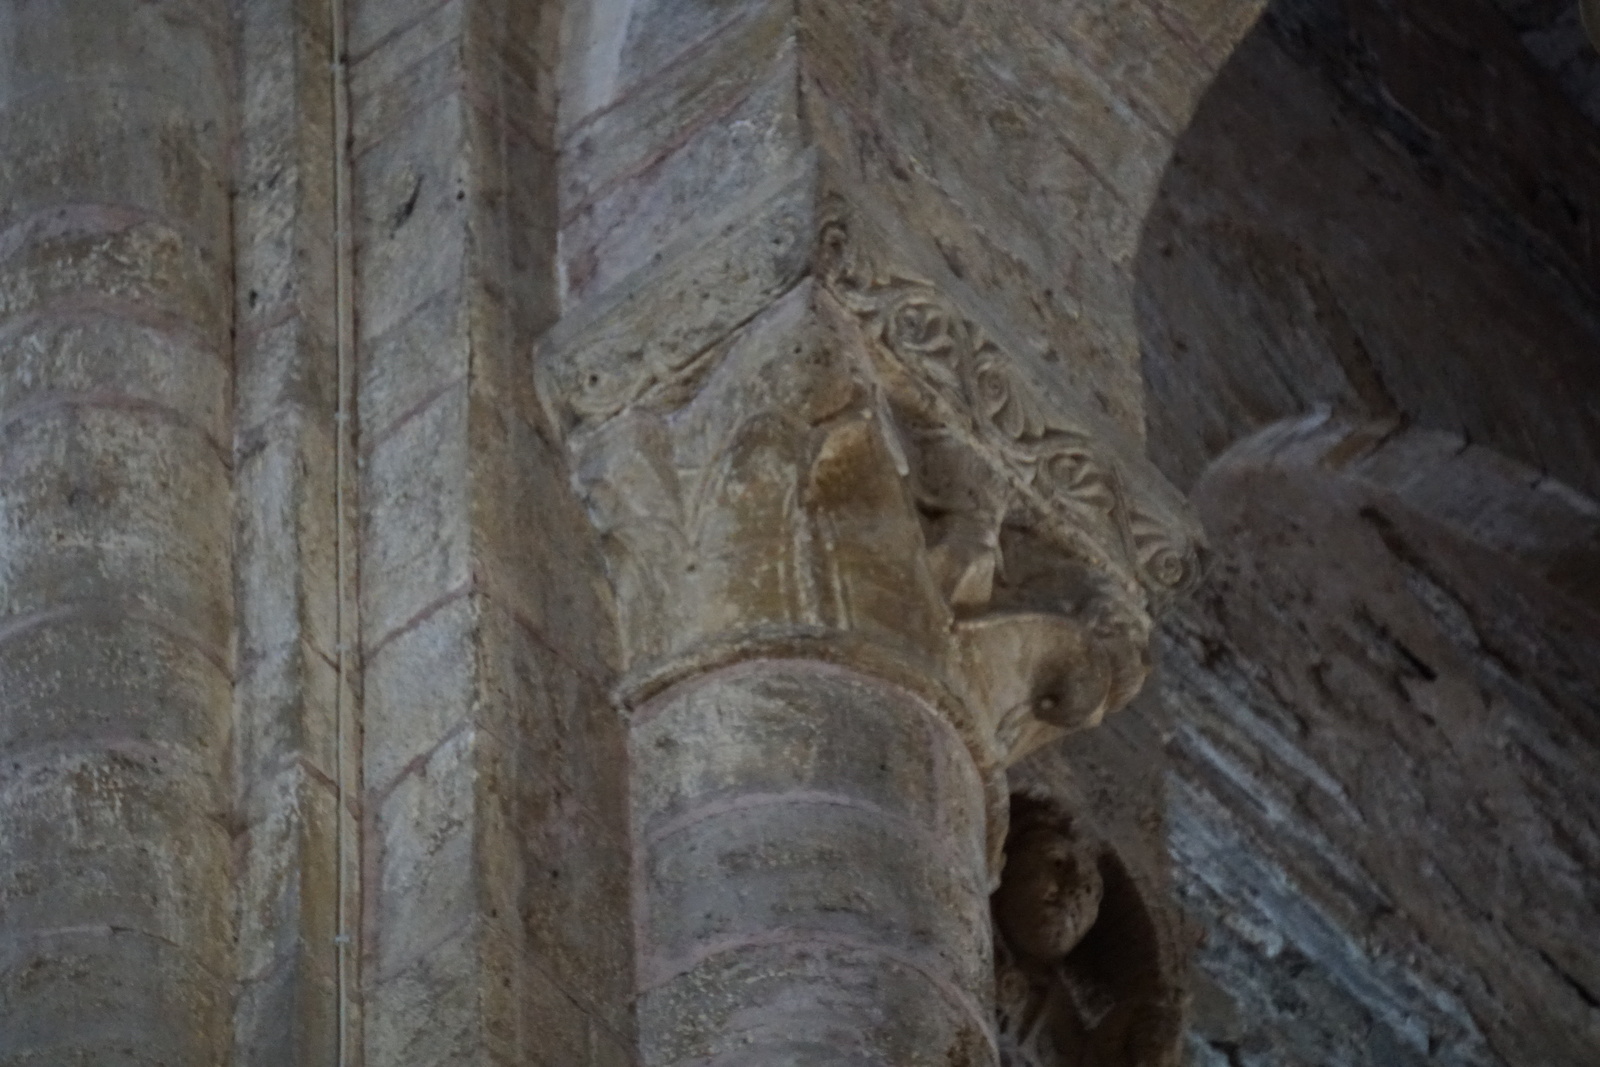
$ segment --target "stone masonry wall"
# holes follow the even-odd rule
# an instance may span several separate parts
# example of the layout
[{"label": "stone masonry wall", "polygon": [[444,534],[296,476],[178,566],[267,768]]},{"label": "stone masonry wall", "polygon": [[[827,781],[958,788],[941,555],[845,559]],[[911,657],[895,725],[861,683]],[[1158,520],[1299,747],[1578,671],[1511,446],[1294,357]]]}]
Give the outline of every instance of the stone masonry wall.
[{"label": "stone masonry wall", "polygon": [[[1213,86],[1180,144],[1144,235],[1138,271],[1152,457],[1181,485],[1194,488],[1216,551],[1206,589],[1167,626],[1152,694],[1139,711],[1168,742],[1167,830],[1178,886],[1198,938],[1190,1051],[1196,1064],[1585,1064],[1597,1055],[1592,880],[1600,807],[1585,784],[1594,776],[1594,571],[1593,494],[1600,483],[1595,353],[1600,350],[1600,295],[1592,231],[1600,134],[1520,46],[1513,28],[1488,4],[1275,2]],[[1243,471],[1230,448],[1270,424],[1287,427],[1317,410],[1366,428],[1320,459],[1293,469]],[[1384,471],[1378,484],[1354,477],[1358,468]]]},{"label": "stone masonry wall", "polygon": [[590,532],[568,488],[561,453],[542,436],[526,353],[554,315],[550,31],[544,5],[462,0],[445,3],[354,2],[350,6],[359,333],[362,653],[365,673],[363,918],[365,1047],[368,1063],[626,1064],[631,1058],[631,949],[627,926],[626,801],[622,734],[607,697],[614,646]]},{"label": "stone masonry wall", "polygon": [[[1095,446],[1139,447],[1204,504],[1219,551],[1212,586],[1165,633],[1166,678],[1123,720],[1034,756],[1012,785],[1089,815],[1078,826],[1116,844],[1170,1022],[1182,939],[1200,941],[1190,1046],[1197,1064],[1588,1064],[1600,1047],[1594,920],[1596,699],[1592,500],[1600,491],[1597,131],[1484,0],[1278,0],[1204,99],[1201,92],[1258,11],[1256,0],[804,0],[346,0],[347,52],[336,56],[332,0],[0,1],[0,934],[0,1064],[288,1064],[443,1064],[636,1065],[635,966],[664,990],[732,916],[754,942],[809,907],[815,924],[854,922],[824,894],[773,895],[769,914],[674,897],[685,869],[716,885],[719,841],[688,857],[658,844],[720,833],[718,798],[703,821],[653,823],[619,709],[618,604],[534,363],[555,350],[686,361],[822,287],[819,227],[837,195],[920,287],[972,312],[962,323],[1079,407]],[[1550,527],[1442,518],[1407,484],[1353,485],[1338,458],[1296,473],[1215,464],[1241,438],[1318,407],[1399,449],[1417,427],[1461,444],[1446,460],[1400,459],[1488,513],[1543,493],[1580,518]],[[949,1032],[888,1027],[886,1041],[986,1056],[987,936],[976,850],[979,787],[961,779],[965,876]],[[636,844],[666,871],[647,885],[677,932],[635,954]],[[948,867],[875,826],[863,868],[892,852],[933,886]],[[340,240],[352,249],[354,341],[339,357]],[[700,1035],[706,1002],[663,1008],[652,1032]],[[349,233],[337,231],[338,148],[349,154]],[[781,838],[777,806],[725,821]],[[734,776],[740,804],[767,782],[755,757]],[[350,138],[338,145],[339,66],[349,75]],[[844,748],[867,792],[887,763]],[[820,724],[846,704],[784,699]],[[819,848],[818,885],[851,896]],[[1194,925],[1174,923],[1162,904],[1176,887]],[[719,753],[715,718],[694,728]]]},{"label": "stone masonry wall", "polygon": [[[1587,1064],[1600,1048],[1596,932],[1600,918],[1592,874],[1600,860],[1600,797],[1593,788],[1600,686],[1592,661],[1600,620],[1563,589],[1433,510],[1401,481],[1391,488],[1366,473],[1414,478],[1419,489],[1449,476],[1418,447],[1358,454],[1347,469],[1223,462],[1199,492],[1217,541],[1218,561],[1208,591],[1170,623],[1164,701],[1172,718],[1174,774],[1169,813],[1181,897],[1206,930],[1198,958],[1193,1047],[1201,1064]],[[1450,494],[1492,508],[1495,473],[1517,471],[1505,461]]]},{"label": "stone masonry wall", "polygon": [[[237,633],[234,745],[235,848],[239,951],[233,1061],[242,1064],[326,1063],[340,1046],[337,976],[341,871],[347,924],[359,913],[359,673],[354,655],[347,655],[342,698],[339,644],[353,640],[355,617],[355,470],[345,449],[345,513],[337,514],[338,434],[352,442],[355,425],[338,423],[339,369],[336,349],[333,25],[328,4],[319,0],[262,0],[236,6],[240,127],[234,206],[238,383],[234,434]],[[360,1032],[358,1000],[351,996],[343,1038],[353,1047]],[[342,606],[337,554],[346,554]],[[335,732],[343,719],[343,766]],[[359,976],[346,967],[351,988]]]}]

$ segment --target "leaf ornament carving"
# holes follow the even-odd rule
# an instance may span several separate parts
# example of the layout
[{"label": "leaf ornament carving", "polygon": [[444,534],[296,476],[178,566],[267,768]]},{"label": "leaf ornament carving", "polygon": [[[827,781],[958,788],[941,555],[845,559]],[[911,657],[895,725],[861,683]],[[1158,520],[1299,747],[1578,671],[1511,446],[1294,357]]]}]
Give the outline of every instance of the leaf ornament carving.
[{"label": "leaf ornament carving", "polygon": [[1198,551],[1187,522],[1157,501],[1154,508],[1134,500],[1120,462],[1071,416],[1047,406],[1012,358],[935,286],[879,266],[871,251],[853,237],[846,213],[837,203],[819,233],[819,279],[857,317],[872,342],[894,408],[916,424],[964,434],[1011,486],[1029,523],[1051,530],[1070,550],[1121,573],[1144,592],[1151,608],[1164,604],[1193,584],[1199,573]]},{"label": "leaf ornament carving", "polygon": [[1042,459],[1040,466],[1043,479],[1059,496],[1105,514],[1110,514],[1118,505],[1118,494],[1107,473],[1096,461],[1088,449],[1078,444],[1067,444]]}]

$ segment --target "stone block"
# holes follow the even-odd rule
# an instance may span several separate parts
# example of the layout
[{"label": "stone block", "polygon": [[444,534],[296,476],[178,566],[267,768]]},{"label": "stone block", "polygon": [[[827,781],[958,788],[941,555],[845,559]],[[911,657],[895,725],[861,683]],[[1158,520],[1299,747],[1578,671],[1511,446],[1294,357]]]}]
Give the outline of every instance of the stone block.
[{"label": "stone block", "polygon": [[348,7],[350,53],[358,63],[379,48],[412,31],[438,15],[440,9],[449,9],[454,15],[467,5],[461,0],[355,0]]},{"label": "stone block", "polygon": [[[234,765],[246,818],[253,817],[256,788],[289,765],[300,764],[331,781],[336,777],[336,731],[338,674],[334,663],[302,641],[264,650],[242,665],[235,683],[237,718],[234,729]],[[344,681],[345,749],[345,781],[355,782],[362,754],[357,739],[361,708],[357,674],[352,670]]]},{"label": "stone block", "polygon": [[240,983],[234,1014],[234,1039],[232,1064],[238,1067],[280,1067],[285,1064],[311,1064],[331,1059],[337,1046],[337,991],[330,979],[315,968],[306,956],[297,955],[286,959],[263,976]]},{"label": "stone block", "polygon": [[[529,360],[530,347],[554,319],[553,238],[552,227],[541,223],[525,225],[518,216],[531,205],[507,203],[503,213],[483,215],[473,225],[505,232],[505,256],[494,262],[484,262],[482,272],[474,279],[463,301],[471,353],[473,397],[542,428],[543,416]],[[537,177],[542,168],[535,166],[532,171]]]},{"label": "stone block", "polygon": [[367,334],[358,371],[360,376],[359,397],[363,433],[369,440],[383,437],[401,421],[447,389],[467,380],[473,367],[469,318],[470,298],[466,276],[429,297],[382,334]]},{"label": "stone block", "polygon": [[473,172],[474,208],[469,224],[474,242],[473,276],[466,297],[475,388],[529,418],[537,406],[528,369],[528,352],[533,340],[550,327],[557,317],[555,183],[556,163],[554,152],[506,117],[514,101],[471,101],[467,113],[468,135],[477,164]]},{"label": "stone block", "polygon": [[226,128],[229,99],[223,88],[232,85],[230,6],[223,0],[175,0],[157,7],[138,3],[110,5],[93,0],[57,0],[48,4],[19,5],[0,16],[0,37],[12,43],[0,65],[0,100],[10,105],[12,99],[46,86],[78,82],[130,90],[170,94],[175,86],[201,86],[203,90],[184,97],[183,106],[220,133]]},{"label": "stone block", "polygon": [[519,0],[479,0],[466,10],[466,54],[473,92],[498,99],[505,118],[531,134],[542,148],[551,148],[556,118],[561,40],[561,9],[554,5],[524,3]]},{"label": "stone block", "polygon": [[458,94],[450,93],[429,101],[356,159],[354,179],[356,206],[356,272],[358,279],[383,279],[382,285],[360,285],[358,307],[365,337],[380,337],[433,296],[458,284],[468,269],[469,241],[467,192],[472,164],[464,150],[464,105]]},{"label": "stone block", "polygon": [[512,723],[502,718],[510,709],[504,704],[481,702],[478,687],[480,679],[479,624],[481,598],[465,594],[441,605],[367,658],[364,676],[364,777],[369,792],[380,793],[390,788],[414,761],[422,759],[451,733],[475,722],[501,737],[516,736]]},{"label": "stone block", "polygon": [[538,342],[535,359],[544,403],[551,407],[558,432],[566,432],[579,416],[607,416],[623,407],[640,378],[666,378],[727,337],[797,285],[810,267],[817,224],[817,176],[813,159],[707,222],[703,239],[669,251],[659,268],[575,309]]},{"label": "stone block", "polygon": [[[218,975],[227,971],[231,939],[228,891],[231,849],[222,820],[228,802],[220,768],[178,748],[125,745],[118,749],[52,752],[6,759],[0,792],[0,923],[14,947],[55,930],[118,928],[175,946],[206,970]],[[0,1010],[23,1011],[20,1001],[0,996]]]},{"label": "stone block", "polygon": [[369,654],[441,599],[463,592],[472,578],[469,464],[467,426],[469,405],[465,384],[450,389],[368,446],[361,479],[362,519],[362,609],[363,643]]},{"label": "stone block", "polygon": [[44,1064],[83,1067],[206,1067],[228,1061],[228,999],[221,973],[200,968],[181,951],[142,932],[104,929],[55,931],[36,938],[8,938],[0,947],[0,1066],[39,1067]]},{"label": "stone block", "polygon": [[61,407],[12,422],[3,429],[4,459],[0,463],[0,507],[6,516],[5,559],[0,565],[0,614],[15,615],[54,608],[69,600],[115,603],[147,613],[226,664],[231,626],[230,553],[228,472],[222,459],[200,435],[132,406]]},{"label": "stone block", "polygon": [[476,5],[460,0],[437,4],[352,64],[350,84],[352,111],[352,146],[358,154],[393,136],[420,112],[450,102],[461,104],[468,71],[465,66],[463,35],[467,9]]},{"label": "stone block", "polygon": [[481,917],[512,921],[520,876],[515,859],[490,830],[514,824],[497,806],[512,803],[511,777],[514,757],[503,743],[479,728],[469,725],[452,734],[407,772],[385,794],[371,799],[373,826],[368,844],[376,860],[369,921],[375,934],[370,975],[382,984],[433,952],[440,941],[472,928]]},{"label": "stone block", "polygon": [[544,638],[594,678],[611,673],[609,621],[604,612],[603,570],[597,540],[577,505],[566,477],[564,458],[526,421],[485,403],[474,403],[472,426],[472,505],[475,570],[483,588],[510,611],[528,621]]},{"label": "stone block", "polygon": [[793,12],[788,4],[769,3],[741,4],[744,10],[710,41],[694,63],[685,64],[660,78],[645,91],[632,93],[577,125],[563,139],[563,163],[560,179],[560,211],[564,218],[601,196],[607,188],[647,169],[666,147],[682,142],[700,127],[731,109],[760,86],[780,59],[794,50]]},{"label": "stone block", "polygon": [[1121,92],[1136,109],[1169,139],[1175,138],[1186,125],[1196,101],[1214,73],[1214,67],[1195,52],[1191,42],[1184,39],[1177,21],[1162,21],[1177,4],[1158,5],[1122,0],[1120,2],[1064,9],[1060,33],[1086,64]]},{"label": "stone block", "polygon": [[666,73],[678,59],[691,52],[700,53],[707,41],[727,32],[729,26],[751,21],[775,10],[790,14],[792,5],[776,0],[643,0],[633,5],[625,34],[619,42],[617,89],[619,96],[626,96]]},{"label": "stone block", "polygon": [[[254,336],[297,312],[325,337],[333,333],[333,243],[333,91],[331,67],[331,23],[326,14],[301,0],[255,0],[239,5],[240,93],[234,219],[238,325],[245,368]],[[258,417],[242,419],[247,426],[260,421]]]},{"label": "stone block", "polygon": [[536,955],[524,969],[521,1012],[526,1039],[525,1052],[530,1062],[546,1067],[561,1067],[568,1064],[596,1064],[594,1023],[559,983],[548,973]]},{"label": "stone block", "polygon": [[8,372],[0,380],[0,420],[9,421],[26,409],[69,398],[120,398],[157,408],[190,425],[216,449],[231,451],[232,428],[229,419],[232,386],[229,362],[222,352],[180,327],[141,323],[91,308],[61,308],[0,327],[0,349]]},{"label": "stone block", "polygon": [[[36,227],[60,228],[76,209],[80,214],[90,205],[101,210],[144,215],[181,230],[217,261],[228,255],[229,211],[225,128],[166,96],[148,92],[78,83],[38,94],[25,105],[0,109],[0,134],[10,149],[0,164],[0,186],[9,191],[0,224],[11,227],[30,222]],[[163,152],[151,151],[152,143],[163,145]]]},{"label": "stone block", "polygon": [[[373,1064],[427,1064],[442,1067],[514,1067],[519,1061],[514,1037],[519,1019],[485,1010],[501,1003],[501,991],[520,988],[515,958],[493,946],[501,931],[495,924],[476,920],[436,942],[428,952],[393,975],[369,978],[365,998],[366,1008],[364,1046],[366,1062]],[[544,1024],[570,1025],[565,1018],[534,1015]],[[561,1030],[547,1036],[554,1042],[561,1042]]]},{"label": "stone block", "polygon": [[634,829],[647,841],[706,811],[738,806],[741,798],[826,797],[874,808],[918,826],[929,827],[958,816],[962,799],[949,788],[956,782],[973,786],[976,779],[959,777],[959,762],[968,759],[953,731],[935,724],[931,710],[918,708],[918,699],[886,685],[823,669],[785,671],[783,662],[757,664],[717,674],[673,689],[638,712],[629,742],[633,762],[642,770],[634,779]]},{"label": "stone block", "polygon": [[[272,984],[286,969],[320,985],[331,986],[335,975],[339,853],[336,794],[333,783],[301,766],[291,765],[270,776],[260,774],[253,783],[256,798],[245,833],[238,846],[243,855],[237,889],[239,921],[237,969],[244,982]],[[347,857],[353,865],[358,852],[357,827],[350,808],[344,811]],[[354,903],[356,887],[351,884],[348,904]],[[352,927],[358,913],[348,911]]]},{"label": "stone block", "polygon": [[[314,359],[332,350],[336,318],[331,192],[319,187],[324,176],[295,160],[279,161],[267,180],[276,188],[244,190],[235,200],[236,239],[244,246],[236,255],[236,313],[241,371],[261,377],[306,361],[302,351]],[[255,414],[240,421],[247,426],[256,425],[265,415]]]},{"label": "stone block", "polygon": [[337,614],[336,448],[332,404],[319,410],[308,405],[289,406],[268,423],[240,436],[234,483],[237,500],[235,531],[239,589],[238,646],[241,669],[248,670],[253,660],[301,641],[327,659],[335,659],[339,640]]},{"label": "stone block", "polygon": [[616,846],[625,846],[627,818],[627,758],[623,719],[614,707],[603,681],[590,675],[526,623],[490,597],[483,600],[480,628],[483,720],[520,747],[529,774],[517,787],[532,807],[524,815],[535,824],[558,817],[567,804],[576,803],[596,816]]},{"label": "stone block", "polygon": [[737,1067],[757,1063],[802,1063],[824,1067],[880,1063],[906,1067],[992,1067],[998,1060],[985,1035],[989,1022],[986,1009],[954,999],[947,988],[905,963],[853,945],[797,941],[710,956],[682,977],[643,994],[639,1006],[641,1032],[649,1035],[642,1050],[645,1062],[664,1067]]},{"label": "stone block", "polygon": [[162,749],[171,747],[193,751],[215,766],[226,758],[229,735],[230,678],[223,666],[203,649],[151,621],[111,609],[92,607],[48,615],[10,630],[0,642],[0,744],[0,759],[31,760],[38,753],[121,741]]},{"label": "stone block", "polygon": [[633,941],[630,921],[631,880],[628,854],[615,839],[616,828],[604,825],[590,812],[570,802],[524,825],[527,878],[520,909],[530,953],[611,1033],[628,1034],[630,1005],[633,992]]},{"label": "stone block", "polygon": [[734,107],[704,117],[675,142],[666,142],[646,166],[598,189],[586,202],[563,211],[561,242],[564,302],[572,305],[597,296],[653,262],[674,241],[711,232],[704,209],[707,203],[739,203],[778,174],[793,175],[805,167],[805,137],[799,123],[797,57],[789,50],[770,65],[760,82]]},{"label": "stone block", "polygon": [[484,604],[481,636],[482,714],[504,725],[518,750],[514,771],[483,787],[480,838],[485,876],[496,886],[521,886],[517,913],[525,925],[529,950],[570,994],[613,1031],[625,1032],[631,985],[632,946],[628,924],[617,920],[629,911],[626,788],[627,766],[620,721],[602,685],[579,670],[491,599]]},{"label": "stone block", "polygon": [[[618,1033],[590,1018],[588,1029],[589,1039],[585,1062],[590,1067],[636,1067],[640,1062],[637,1051],[637,1040],[632,1023],[632,1013],[630,1008],[628,1031]],[[558,1067],[563,1061],[552,1059],[548,1062],[548,1067]]]},{"label": "stone block", "polygon": [[710,814],[644,846],[640,878],[649,903],[640,910],[641,984],[645,989],[665,982],[703,956],[718,952],[736,953],[777,936],[865,945],[915,965],[942,982],[967,990],[985,989],[991,981],[990,932],[986,869],[977,856],[959,857],[936,825],[912,825],[876,810],[849,806],[833,798],[749,798],[745,806]]},{"label": "stone block", "polygon": [[0,322],[51,310],[63,305],[103,309],[144,321],[179,323],[195,332],[198,344],[216,351],[227,350],[231,319],[231,275],[220,254],[227,246],[221,236],[209,247],[193,238],[184,226],[115,207],[85,206],[66,209],[63,214],[33,215],[22,231],[12,230],[13,252],[0,260]]}]

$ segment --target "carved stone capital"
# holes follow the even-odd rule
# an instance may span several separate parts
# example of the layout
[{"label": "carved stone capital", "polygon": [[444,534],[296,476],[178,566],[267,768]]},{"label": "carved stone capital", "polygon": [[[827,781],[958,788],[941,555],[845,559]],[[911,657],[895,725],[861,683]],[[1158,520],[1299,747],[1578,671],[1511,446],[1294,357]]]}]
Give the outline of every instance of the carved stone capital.
[{"label": "carved stone capital", "polygon": [[1090,726],[1132,698],[1145,678],[1151,616],[1198,575],[1198,531],[1175,493],[1113,426],[1038,383],[948,291],[893,264],[892,248],[863,234],[840,200],[827,199],[816,217],[811,274],[718,343],[692,353],[591,344],[541,351],[538,366],[543,400],[575,459],[576,483],[606,543],[625,650],[625,700],[715,663],[757,655],[803,654],[843,660],[913,683],[960,712],[983,766],[996,772],[1063,731]]},{"label": "carved stone capital", "polygon": [[908,485],[923,524],[930,566],[952,613],[957,683],[970,704],[988,719],[998,749],[1010,763],[1063,731],[1092,726],[1135,696],[1148,670],[1147,647],[1153,616],[1199,579],[1200,531],[1175,491],[1108,419],[1039,383],[947,290],[895,266],[893,251],[837,197],[828,200],[820,227],[817,272],[823,286],[857,317],[876,383],[906,459]]}]

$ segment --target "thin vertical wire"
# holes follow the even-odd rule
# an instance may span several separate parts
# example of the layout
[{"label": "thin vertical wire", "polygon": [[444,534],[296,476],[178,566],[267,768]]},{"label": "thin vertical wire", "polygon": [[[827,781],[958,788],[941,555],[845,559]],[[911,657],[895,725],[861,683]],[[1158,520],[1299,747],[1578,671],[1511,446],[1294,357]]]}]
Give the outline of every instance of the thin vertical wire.
[{"label": "thin vertical wire", "polygon": [[355,338],[352,295],[353,267],[349,152],[350,129],[348,65],[344,0],[330,0],[333,111],[334,225],[337,405],[335,416],[335,521],[336,589],[335,622],[337,669],[335,704],[336,858],[336,971],[335,976],[336,1014],[335,1061],[338,1067],[347,1067],[351,1042],[348,1033],[351,995],[349,918],[347,877],[350,843],[346,829],[348,788],[346,763],[347,701],[350,638],[347,632],[351,612],[347,603],[349,539],[346,535],[346,473],[351,425],[351,357]]}]

